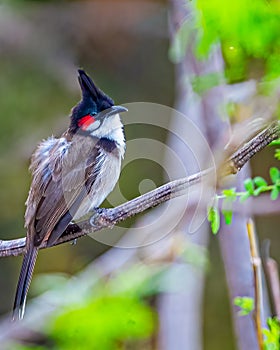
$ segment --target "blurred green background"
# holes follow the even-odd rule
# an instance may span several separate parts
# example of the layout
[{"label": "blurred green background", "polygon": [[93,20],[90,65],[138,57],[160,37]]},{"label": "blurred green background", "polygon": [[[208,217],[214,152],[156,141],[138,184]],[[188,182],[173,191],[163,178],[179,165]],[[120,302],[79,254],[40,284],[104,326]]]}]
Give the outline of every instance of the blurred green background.
[{"label": "blurred green background", "polygon": [[[58,135],[67,128],[69,111],[80,98],[76,71],[76,67],[83,67],[104,91],[110,95],[118,104],[139,101],[152,102],[170,106],[174,106],[174,66],[168,58],[169,38],[167,17],[168,5],[167,1],[37,1],[9,1],[0,4],[0,147],[0,177],[1,181],[0,224],[1,239],[11,239],[24,236],[24,206],[30,183],[28,168],[30,157],[38,141],[51,135]],[[206,350],[219,349],[231,350],[235,348],[223,269],[216,237],[210,237],[210,264],[205,291],[204,342]],[[41,251],[36,266],[36,273],[60,272],[72,275],[84,268],[88,263],[109,248],[92,239],[86,237],[79,240],[76,245],[65,244],[58,247]],[[0,259],[0,287],[1,291],[0,314],[5,314],[11,310],[22,257]],[[164,180],[159,166],[139,161],[124,171],[125,181],[121,179],[120,183],[127,198],[132,198],[140,193],[138,187],[142,176],[147,179],[147,172],[158,185]],[[257,220],[260,239],[269,238],[273,241],[271,255],[279,260],[279,217],[275,215]],[[254,159],[254,175],[266,176],[268,167],[272,164],[273,150],[269,149]],[[166,139],[166,134],[161,130],[142,130],[136,127],[126,130],[128,140],[146,132],[156,139]],[[229,79],[240,81],[245,78],[245,67],[238,71],[228,70]],[[207,44],[202,41],[199,54],[206,54]],[[235,59],[240,59],[239,54],[235,52]],[[31,287],[30,296],[35,294]],[[232,59],[227,53],[226,58]]]}]

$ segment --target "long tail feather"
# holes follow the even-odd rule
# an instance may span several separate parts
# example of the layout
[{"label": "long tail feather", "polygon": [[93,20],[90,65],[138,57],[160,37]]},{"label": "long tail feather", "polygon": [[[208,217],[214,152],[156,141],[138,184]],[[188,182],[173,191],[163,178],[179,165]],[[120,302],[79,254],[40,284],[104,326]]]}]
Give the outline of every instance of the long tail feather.
[{"label": "long tail feather", "polygon": [[26,298],[31,281],[35,265],[36,260],[38,253],[38,248],[33,246],[28,250],[24,256],[20,274],[18,283],[16,293],[13,310],[13,320],[19,319],[23,318],[25,308]]}]

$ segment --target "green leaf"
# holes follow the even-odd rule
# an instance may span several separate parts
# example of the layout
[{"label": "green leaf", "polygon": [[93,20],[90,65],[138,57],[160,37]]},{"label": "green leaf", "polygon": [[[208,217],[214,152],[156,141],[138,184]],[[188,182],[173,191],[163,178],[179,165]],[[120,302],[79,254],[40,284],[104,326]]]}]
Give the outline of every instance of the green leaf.
[{"label": "green leaf", "polygon": [[265,191],[266,189],[266,187],[264,186],[262,187],[258,187],[260,188],[255,189],[253,194],[254,196],[258,196],[260,193]]},{"label": "green leaf", "polygon": [[270,195],[271,199],[272,200],[276,200],[278,198],[279,192],[280,192],[278,187],[276,186],[274,186],[272,190]]},{"label": "green leaf", "polygon": [[230,225],[232,221],[233,212],[232,209],[232,204],[236,197],[235,189],[228,189],[230,190],[225,190],[224,189],[223,194],[226,195],[226,199],[224,201],[223,199],[222,208],[222,213],[224,217],[225,223],[228,225]]},{"label": "green leaf", "polygon": [[279,139],[273,141],[268,145],[273,146],[280,146],[280,137]]},{"label": "green leaf", "polygon": [[241,310],[237,313],[241,316],[244,316],[249,314],[250,313],[254,310],[254,299],[250,297],[237,297],[235,298],[234,299],[234,305],[238,306]]},{"label": "green leaf", "polygon": [[210,222],[211,226],[212,233],[215,234],[218,232],[220,225],[220,216],[218,208],[214,206],[213,206],[209,208],[208,213],[208,221]]},{"label": "green leaf", "polygon": [[266,181],[266,180],[259,176],[258,176],[253,179],[253,180],[256,186],[259,187],[263,187],[268,185]]},{"label": "green leaf", "polygon": [[223,195],[225,196],[227,200],[231,200],[232,201],[236,200],[237,197],[236,192],[236,188],[232,188],[230,189],[226,189],[222,191]]},{"label": "green leaf", "polygon": [[280,149],[276,149],[275,152],[274,157],[278,160],[280,160]]},{"label": "green leaf", "polygon": [[223,210],[222,213],[224,217],[225,223],[228,225],[230,225],[232,221],[233,214],[232,210]]},{"label": "green leaf", "polygon": [[270,170],[270,177],[273,183],[276,184],[277,180],[280,178],[280,174],[279,169],[275,167],[271,167]]},{"label": "green leaf", "polygon": [[278,318],[268,318],[267,321],[268,329],[263,329],[262,331],[265,337],[264,342],[264,349],[267,350],[279,350],[280,348],[280,325],[279,320],[276,319]]},{"label": "green leaf", "polygon": [[245,200],[249,198],[251,195],[249,192],[246,192],[242,194],[239,198],[239,199],[241,203],[245,202]]},{"label": "green leaf", "polygon": [[254,182],[251,178],[247,178],[249,179],[244,180],[244,187],[248,192],[249,194],[253,194],[254,190]]}]

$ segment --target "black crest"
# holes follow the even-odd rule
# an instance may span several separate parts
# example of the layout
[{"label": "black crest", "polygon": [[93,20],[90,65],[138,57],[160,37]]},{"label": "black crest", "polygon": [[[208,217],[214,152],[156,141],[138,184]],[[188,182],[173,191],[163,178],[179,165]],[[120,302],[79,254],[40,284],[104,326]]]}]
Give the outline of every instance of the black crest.
[{"label": "black crest", "polygon": [[86,74],[84,70],[80,69],[78,71],[79,75],[78,79],[81,87],[83,99],[86,99],[91,98],[96,104],[97,109],[96,111],[97,113],[106,109],[109,108],[114,105],[114,101],[100,89],[96,86],[91,78]]},{"label": "black crest", "polygon": [[77,124],[79,120],[86,115],[90,114],[92,115],[96,114],[113,106],[114,105],[114,101],[100,89],[96,85],[91,78],[87,75],[85,71],[79,68],[78,73],[79,73],[78,80],[81,88],[82,94],[82,98],[80,102],[73,108],[71,118],[71,125],[70,130],[71,128],[73,132],[77,128]]}]

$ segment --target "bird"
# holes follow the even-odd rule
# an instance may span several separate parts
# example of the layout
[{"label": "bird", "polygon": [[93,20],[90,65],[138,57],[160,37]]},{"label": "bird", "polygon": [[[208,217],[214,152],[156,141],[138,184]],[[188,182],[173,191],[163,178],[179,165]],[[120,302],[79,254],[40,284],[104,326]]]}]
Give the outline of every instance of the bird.
[{"label": "bird", "polygon": [[25,217],[26,241],[25,251],[15,296],[13,311],[13,320],[18,320],[23,318],[25,310],[26,299],[33,273],[38,252],[42,245],[51,246],[59,239],[69,224],[88,213],[89,211],[99,207],[115,186],[119,178],[126,145],[123,124],[119,114],[127,111],[126,107],[115,105],[113,100],[100,89],[83,69],[78,69],[78,79],[81,90],[81,101],[71,110],[69,128],[58,138],[53,136],[39,143],[31,158],[30,168],[32,179],[26,205]]}]

